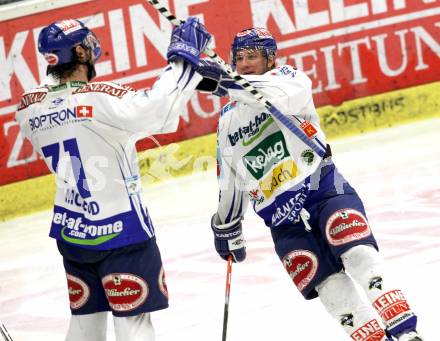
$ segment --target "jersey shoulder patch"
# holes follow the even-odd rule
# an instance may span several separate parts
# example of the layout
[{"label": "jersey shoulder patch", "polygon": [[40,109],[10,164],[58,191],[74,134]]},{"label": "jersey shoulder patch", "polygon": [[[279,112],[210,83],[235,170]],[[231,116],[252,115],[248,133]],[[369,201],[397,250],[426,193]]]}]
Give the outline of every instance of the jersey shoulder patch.
[{"label": "jersey shoulder patch", "polygon": [[37,103],[42,102],[45,98],[48,92],[48,88],[46,87],[40,87],[42,88],[37,88],[30,90],[23,94],[17,108],[17,112],[24,109],[35,103]]},{"label": "jersey shoulder patch", "polygon": [[134,89],[128,86],[118,85],[120,84],[109,82],[92,82],[74,90],[72,94],[78,94],[91,92],[95,92],[104,93],[114,97],[121,98],[129,91],[134,91]]},{"label": "jersey shoulder patch", "polygon": [[267,74],[271,75],[280,76],[286,76],[295,77],[297,73],[297,69],[292,66],[288,65],[282,65],[280,66],[267,72]]},{"label": "jersey shoulder patch", "polygon": [[237,101],[234,101],[229,103],[224,106],[220,113],[220,116],[222,116],[227,112],[234,108],[237,104]]}]

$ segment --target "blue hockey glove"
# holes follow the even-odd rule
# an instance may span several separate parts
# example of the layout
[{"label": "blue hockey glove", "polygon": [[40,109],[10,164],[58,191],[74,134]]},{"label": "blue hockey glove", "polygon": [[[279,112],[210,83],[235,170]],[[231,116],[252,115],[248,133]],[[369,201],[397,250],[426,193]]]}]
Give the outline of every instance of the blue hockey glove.
[{"label": "blue hockey glove", "polygon": [[197,71],[203,78],[196,88],[196,89],[201,91],[212,92],[212,94],[221,97],[226,96],[228,88],[237,88],[241,89],[242,87],[236,84],[234,80],[224,71],[222,69],[218,64],[207,59],[200,59]]},{"label": "blue hockey glove", "polygon": [[168,46],[167,57],[168,61],[172,61],[178,58],[182,58],[196,68],[199,62],[199,57],[206,47],[210,40],[211,36],[199,19],[194,17],[189,17],[188,20],[179,26],[174,28],[172,32],[170,45]]},{"label": "blue hockey glove", "polygon": [[211,225],[214,235],[214,242],[217,253],[226,261],[231,253],[234,262],[239,262],[243,261],[246,257],[246,253],[245,242],[242,232],[241,217],[234,220],[228,224],[220,224],[217,214],[214,214],[211,220]]}]

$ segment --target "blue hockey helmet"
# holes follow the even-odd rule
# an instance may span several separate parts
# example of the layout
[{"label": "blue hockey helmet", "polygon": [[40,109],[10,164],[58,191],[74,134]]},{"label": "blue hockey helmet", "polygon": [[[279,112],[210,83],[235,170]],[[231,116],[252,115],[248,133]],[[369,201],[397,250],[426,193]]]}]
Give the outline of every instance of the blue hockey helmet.
[{"label": "blue hockey helmet", "polygon": [[238,51],[243,50],[254,49],[258,49],[263,50],[264,56],[267,58],[272,55],[276,57],[277,49],[276,41],[268,30],[264,28],[249,28],[237,33],[233,41],[231,49],[231,61],[234,66],[236,63],[236,56]]},{"label": "blue hockey helmet", "polygon": [[38,51],[43,54],[50,67],[65,64],[76,60],[73,51],[73,47],[80,45],[90,52],[90,58],[89,62],[93,65],[96,60],[98,60],[101,54],[101,49],[99,41],[92,31],[85,26],[81,21],[73,19],[68,19],[53,23],[42,29],[39,35],[38,44]]}]

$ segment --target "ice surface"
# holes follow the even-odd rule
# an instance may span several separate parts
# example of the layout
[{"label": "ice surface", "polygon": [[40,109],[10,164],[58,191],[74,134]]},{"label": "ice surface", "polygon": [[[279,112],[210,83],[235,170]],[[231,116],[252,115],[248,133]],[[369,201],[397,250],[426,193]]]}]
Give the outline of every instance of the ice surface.
[{"label": "ice surface", "polygon": [[[334,141],[332,145],[335,162],[341,172],[357,190],[364,201],[370,222],[388,267],[389,275],[404,291],[413,309],[419,316],[419,329],[427,341],[438,340],[439,331],[434,328],[438,322],[440,261],[440,120],[429,120],[347,139]],[[167,282],[170,295],[170,308],[152,314],[158,341],[187,340],[195,341],[221,340],[225,283],[226,264],[215,254],[209,222],[217,201],[217,186],[214,168],[209,171],[147,187],[144,193],[147,205],[154,222],[167,276]],[[342,330],[326,313],[318,300],[304,301],[283,269],[274,251],[269,231],[250,209],[244,222],[244,231],[247,241],[248,256],[245,262],[233,265],[228,332],[228,341],[268,340],[287,341],[301,340],[314,341],[349,340]],[[63,340],[70,316],[63,265],[54,241],[47,236],[51,212],[42,212],[0,224],[0,318],[6,325],[15,341]],[[114,340],[110,318],[108,340]]]}]

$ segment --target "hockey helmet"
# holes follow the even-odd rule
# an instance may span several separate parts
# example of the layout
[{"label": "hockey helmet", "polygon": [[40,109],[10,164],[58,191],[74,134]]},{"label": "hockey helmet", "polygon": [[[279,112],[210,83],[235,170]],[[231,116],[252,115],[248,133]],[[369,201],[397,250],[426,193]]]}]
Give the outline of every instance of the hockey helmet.
[{"label": "hockey helmet", "polygon": [[267,59],[270,55],[276,56],[277,48],[276,41],[268,30],[264,28],[249,28],[237,33],[233,41],[231,49],[231,62],[234,66],[236,64],[236,60],[237,52],[241,50],[256,49],[263,50],[264,55]]},{"label": "hockey helmet", "polygon": [[39,35],[38,44],[38,51],[43,54],[50,67],[65,64],[74,61],[75,57],[73,53],[73,48],[78,45],[80,45],[90,52],[90,61],[92,64],[99,59],[101,52],[100,42],[93,32],[84,25],[81,21],[73,19],[68,19],[53,23],[42,29]]}]

